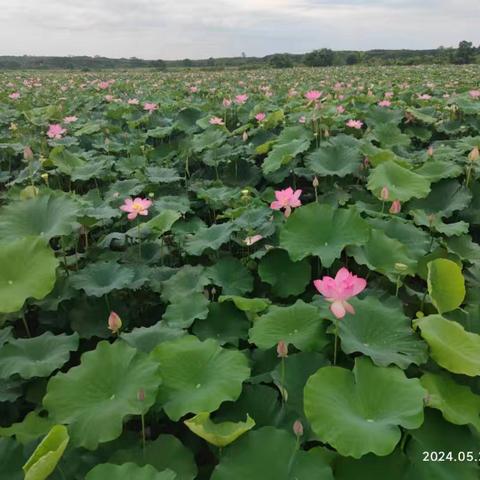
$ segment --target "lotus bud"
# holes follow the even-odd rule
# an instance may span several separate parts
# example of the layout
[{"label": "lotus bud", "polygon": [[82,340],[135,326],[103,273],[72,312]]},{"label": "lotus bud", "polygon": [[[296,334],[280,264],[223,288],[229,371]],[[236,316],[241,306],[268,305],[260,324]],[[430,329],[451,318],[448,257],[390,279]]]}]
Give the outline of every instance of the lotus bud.
[{"label": "lotus bud", "polygon": [[434,151],[432,146],[429,146],[427,150],[427,155],[430,157],[432,157],[434,153]]},{"label": "lotus bud", "polygon": [[112,311],[109,316],[108,321],[108,329],[111,330],[113,334],[118,334],[122,326],[122,322],[121,319],[118,314]]},{"label": "lotus bud", "polygon": [[396,201],[393,201],[389,211],[392,214],[396,214],[400,213],[401,209],[401,204],[399,200],[394,200]]},{"label": "lotus bud", "polygon": [[296,436],[299,437],[303,436],[304,431],[303,426],[300,420],[296,420],[293,425],[293,431]]},{"label": "lotus bud", "polygon": [[25,161],[29,161],[33,160],[33,153],[32,149],[28,146],[27,146],[24,148],[23,155]]},{"label": "lotus bud", "polygon": [[477,161],[480,156],[480,152],[478,147],[474,147],[470,153],[469,152],[468,159],[472,162]]},{"label": "lotus bud", "polygon": [[406,264],[397,262],[394,265],[395,270],[399,272],[403,272],[407,271],[408,267]]},{"label": "lotus bud", "polygon": [[245,143],[248,139],[248,135],[247,131],[244,131],[242,137],[242,138]]},{"label": "lotus bud", "polygon": [[280,340],[277,345],[277,353],[279,358],[284,358],[288,357],[288,345],[282,340]]},{"label": "lotus bud", "polygon": [[382,201],[387,201],[389,198],[389,191],[387,187],[385,186],[381,189],[380,196],[380,197]]},{"label": "lotus bud", "polygon": [[143,388],[142,388],[138,391],[137,395],[137,399],[142,402],[145,400],[145,392]]},{"label": "lotus bud", "polygon": [[318,176],[315,176],[312,182],[312,186],[315,188],[317,188],[319,185],[319,181],[317,177]]},{"label": "lotus bud", "polygon": [[153,193],[155,192],[149,192],[148,196],[151,198],[153,198],[155,194]]}]

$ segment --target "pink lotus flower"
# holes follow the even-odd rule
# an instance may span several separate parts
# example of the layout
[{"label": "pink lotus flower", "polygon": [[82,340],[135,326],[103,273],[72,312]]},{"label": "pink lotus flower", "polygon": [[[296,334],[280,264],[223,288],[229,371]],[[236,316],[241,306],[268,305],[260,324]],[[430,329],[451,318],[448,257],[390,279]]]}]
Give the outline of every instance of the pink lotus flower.
[{"label": "pink lotus flower", "polygon": [[110,82],[108,81],[103,81],[98,84],[98,85],[100,89],[104,90],[109,88],[110,86]]},{"label": "pink lotus flower", "polygon": [[287,358],[288,356],[288,345],[285,341],[281,340],[280,340],[277,345],[277,356],[280,358]]},{"label": "pink lotus flower", "polygon": [[242,95],[237,95],[235,98],[235,103],[238,105],[242,105],[246,103],[248,99],[249,98],[247,94],[240,94]]},{"label": "pink lotus flower", "polygon": [[194,86],[191,86],[189,89],[190,93],[197,93],[198,91],[198,87]]},{"label": "pink lotus flower", "polygon": [[346,300],[357,295],[363,291],[366,287],[368,281],[353,274],[346,268],[341,268],[334,278],[325,275],[322,279],[318,279],[313,282],[316,289],[325,297],[327,301],[331,303],[330,309],[337,319],[342,319],[347,313],[354,314],[355,310]]},{"label": "pink lotus flower", "polygon": [[120,208],[123,211],[128,213],[127,217],[129,220],[133,220],[139,215],[145,216],[148,215],[148,210],[152,204],[152,201],[148,199],[143,199],[137,196],[134,200],[127,198],[124,203]]},{"label": "pink lotus flower", "polygon": [[346,126],[352,128],[357,129],[361,129],[363,125],[363,122],[359,120],[355,120],[351,119],[346,122]]},{"label": "pink lotus flower", "polygon": [[305,116],[301,116],[300,118],[299,116],[298,122],[302,124],[305,124],[306,122],[306,118]]},{"label": "pink lotus flower", "polygon": [[49,124],[49,129],[47,132],[47,136],[52,139],[61,139],[63,134],[66,133],[66,129],[65,129],[59,124],[51,124],[50,126]]},{"label": "pink lotus flower", "polygon": [[345,107],[341,105],[338,105],[336,108],[337,113],[341,114],[345,112]]},{"label": "pink lotus flower", "polygon": [[432,98],[431,95],[427,94],[421,94],[423,95],[418,95],[418,98],[421,100],[430,100]]},{"label": "pink lotus flower", "polygon": [[130,98],[132,99],[128,99],[127,103],[129,104],[127,105],[137,105],[139,104],[139,100],[136,98]]},{"label": "pink lotus flower", "polygon": [[263,237],[263,236],[258,234],[256,235],[255,235],[247,237],[244,239],[244,243],[248,246],[250,246],[259,241],[264,238]]},{"label": "pink lotus flower", "polygon": [[232,103],[232,100],[227,98],[224,98],[223,101],[223,106],[226,108],[230,107]]},{"label": "pink lotus flower", "polygon": [[271,203],[270,208],[274,210],[278,210],[285,209],[284,215],[288,218],[291,213],[291,209],[297,207],[301,206],[301,202],[299,198],[303,190],[298,189],[294,192],[292,188],[288,187],[288,188],[283,190],[275,191],[276,200]]},{"label": "pink lotus flower", "polygon": [[113,334],[117,334],[121,328],[122,327],[122,323],[121,319],[117,313],[113,311],[109,314],[108,321],[108,329],[112,331]]},{"label": "pink lotus flower", "polygon": [[215,117],[210,118],[209,123],[212,125],[224,125],[224,122],[222,118],[214,116]]},{"label": "pink lotus flower", "polygon": [[63,121],[66,124],[68,124],[76,122],[78,119],[78,117],[76,116],[68,116],[64,118]]},{"label": "pink lotus flower", "polygon": [[394,200],[389,210],[390,213],[392,214],[396,214],[400,213],[401,209],[401,202],[398,200]]},{"label": "pink lotus flower", "polygon": [[21,96],[22,95],[18,92],[14,92],[9,95],[9,98],[13,100],[18,100]]},{"label": "pink lotus flower", "polygon": [[385,96],[385,98],[389,99],[393,97],[394,95],[394,93],[390,91],[388,92],[386,92],[384,96]]},{"label": "pink lotus flower", "polygon": [[262,122],[266,118],[266,114],[263,112],[261,112],[257,114],[256,113],[255,118],[258,122]]},{"label": "pink lotus flower", "polygon": [[470,97],[476,99],[480,98],[480,90],[471,90],[469,93]]},{"label": "pink lotus flower", "polygon": [[105,97],[104,97],[107,102],[112,102],[114,100],[114,96],[112,95],[105,95]]},{"label": "pink lotus flower", "polygon": [[322,92],[315,90],[310,90],[305,94],[305,98],[311,102],[314,101],[318,100],[321,97],[322,93]]},{"label": "pink lotus flower", "polygon": [[388,100],[383,100],[379,102],[378,101],[378,106],[383,107],[389,107],[391,106],[391,102]]},{"label": "pink lotus flower", "polygon": [[158,105],[156,103],[152,103],[146,102],[145,104],[144,102],[143,108],[144,110],[149,112],[150,113],[158,109]]},{"label": "pink lotus flower", "polygon": [[387,201],[389,197],[389,191],[387,187],[385,186],[381,189],[380,196],[381,200],[383,201]]}]

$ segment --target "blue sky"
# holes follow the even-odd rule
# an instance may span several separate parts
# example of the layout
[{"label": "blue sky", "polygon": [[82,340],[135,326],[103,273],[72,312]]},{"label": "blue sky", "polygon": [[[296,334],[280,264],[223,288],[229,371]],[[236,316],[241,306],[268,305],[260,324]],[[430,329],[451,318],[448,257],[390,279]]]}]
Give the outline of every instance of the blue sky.
[{"label": "blue sky", "polygon": [[162,58],[166,59],[235,56],[245,53],[260,56],[277,52],[299,53],[322,47],[335,49],[412,48],[435,48],[441,45],[454,46],[463,38],[480,45],[480,0],[141,0],[0,0],[0,54],[67,55],[100,55],[114,57]]}]

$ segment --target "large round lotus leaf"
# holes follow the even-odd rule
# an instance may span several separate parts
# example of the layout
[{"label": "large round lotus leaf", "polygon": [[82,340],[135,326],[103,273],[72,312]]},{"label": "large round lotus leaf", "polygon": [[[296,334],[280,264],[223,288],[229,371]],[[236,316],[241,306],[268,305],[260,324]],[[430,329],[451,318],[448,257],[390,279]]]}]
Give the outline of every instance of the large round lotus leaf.
[{"label": "large round lotus leaf", "polygon": [[77,332],[70,336],[64,334],[58,335],[54,335],[50,332],[46,332],[39,337],[16,339],[11,341],[0,350],[0,378],[7,378],[13,375],[17,374],[21,377],[27,379],[35,377],[47,377],[55,370],[63,366],[69,359],[71,351],[75,351],[78,347],[79,338]]},{"label": "large round lotus leaf", "polygon": [[359,264],[368,266],[369,269],[379,272],[386,276],[393,282],[397,281],[398,276],[398,272],[395,267],[396,264],[401,263],[407,267],[402,273],[405,275],[414,275],[417,263],[410,255],[405,245],[395,239],[388,237],[382,230],[372,229],[370,237],[366,245],[349,247],[347,252],[354,257],[355,261]]},{"label": "large round lotus leaf", "polygon": [[287,307],[282,307],[272,306],[267,313],[256,320],[249,332],[249,342],[256,344],[259,348],[267,349],[277,345],[279,341],[283,341],[289,344],[292,344],[300,350],[305,350],[309,351],[322,349],[328,342],[324,330],[323,321],[319,309],[312,305],[304,303],[302,300],[298,300],[294,305]]},{"label": "large round lotus leaf", "polygon": [[167,280],[162,283],[162,299],[165,301],[174,302],[190,297],[193,293],[202,293],[204,287],[209,284],[209,280],[205,274],[204,267],[200,265],[195,266],[185,265]]},{"label": "large round lotus leaf", "polygon": [[292,260],[297,261],[310,255],[319,256],[324,267],[330,267],[335,259],[339,258],[343,249],[348,245],[361,245],[367,243],[370,227],[353,208],[346,209],[342,208],[336,209],[328,205],[320,205],[315,202],[296,209],[280,230],[280,246],[287,250]]},{"label": "large round lotus leaf", "polygon": [[311,277],[311,268],[310,263],[306,260],[295,262],[291,261],[286,251],[278,249],[268,252],[261,260],[259,264],[258,271],[261,280],[271,285],[273,293],[281,297],[287,297],[291,295],[298,295],[304,292],[305,288],[310,281]]},{"label": "large round lotus leaf", "polygon": [[402,202],[408,201],[412,198],[422,198],[427,196],[430,191],[430,182],[424,177],[400,165],[394,161],[390,160],[380,164],[372,170],[369,176],[368,189],[374,193],[379,198],[381,198],[381,191],[384,187],[388,187],[390,200],[399,200]]},{"label": "large round lotus leaf", "polygon": [[423,386],[428,392],[426,406],[440,410],[447,421],[457,425],[464,425],[471,424],[480,432],[480,396],[473,393],[469,387],[461,385],[457,383],[445,374],[435,374],[426,372],[420,379]]},{"label": "large round lotus leaf", "polygon": [[221,345],[229,343],[238,347],[239,340],[248,338],[248,331],[250,324],[245,314],[236,308],[231,302],[225,303],[221,303],[211,302],[209,306],[207,319],[196,321],[193,328],[193,333],[202,340],[212,338],[218,341]]},{"label": "large round lotus leaf", "polygon": [[400,304],[396,302],[385,302],[371,296],[362,300],[354,298],[350,302],[355,310],[355,315],[348,315],[339,322],[339,335],[341,339],[341,348],[347,354],[360,352],[370,357],[377,366],[384,366],[394,364],[405,370],[411,363],[419,365],[426,362],[428,358],[428,349],[426,344],[413,332],[410,319],[406,317]]},{"label": "large round lotus leaf", "polygon": [[86,475],[85,480],[104,480],[108,479],[123,480],[177,480],[176,474],[170,470],[167,470],[160,472],[150,465],[139,466],[133,463],[128,463],[121,465],[107,464],[99,464]]},{"label": "large round lotus leaf", "polygon": [[465,282],[461,268],[454,262],[445,258],[440,258],[429,262],[427,266],[428,270],[427,282],[429,294],[433,302],[439,313],[447,312],[458,308],[462,303],[465,297],[466,292],[465,287]]},{"label": "large round lotus leaf", "polygon": [[306,385],[304,393],[305,412],[314,432],[322,442],[328,443],[342,455],[358,458],[370,452],[380,456],[391,454],[401,437],[400,426],[407,428],[417,428],[423,423],[423,400],[425,393],[418,379],[408,379],[402,370],[395,367],[375,367],[367,357],[357,357],[353,371],[338,367],[323,367],[310,377]]},{"label": "large round lotus leaf", "polygon": [[144,450],[139,444],[138,447],[122,450],[117,450],[109,460],[110,463],[121,464],[130,462],[135,463],[140,466],[146,465],[150,465],[158,471],[169,470],[173,471],[177,475],[174,480],[193,480],[197,475],[197,468],[192,451],[188,448],[184,446],[182,442],[173,435],[166,435],[162,434],[155,440],[151,442],[147,442]]},{"label": "large round lotus leaf", "polygon": [[171,327],[180,328],[187,328],[191,326],[195,319],[205,319],[208,314],[208,306],[210,302],[208,300],[202,293],[196,293],[187,297],[179,298],[172,303],[168,305],[162,320]]},{"label": "large round lotus leaf", "polygon": [[[49,414],[55,421],[68,425],[74,444],[91,450],[96,449],[99,443],[111,441],[121,435],[123,426],[123,418],[128,415],[139,415],[146,412],[155,402],[157,392],[160,381],[157,364],[122,341],[118,341],[112,344],[102,340],[95,350],[82,354],[80,365],[72,368],[66,373],[59,373],[49,381],[43,403]],[[142,402],[138,398],[138,393],[143,389],[145,398]]]},{"label": "large round lotus leaf", "polygon": [[212,475],[211,480],[229,480],[238,479],[261,480],[271,479],[282,480],[333,480],[332,471],[320,455],[313,455],[298,449],[294,435],[284,430],[279,430],[272,427],[264,427],[258,430],[250,431],[225,450]]},{"label": "large round lotus leaf", "polygon": [[100,297],[114,290],[118,289],[129,288],[134,278],[135,272],[130,268],[113,261],[106,262],[90,263],[83,269],[71,277],[71,285],[78,290],[84,290],[88,296],[93,296]]},{"label": "large round lotus leaf", "polygon": [[229,422],[215,423],[210,418],[210,413],[203,412],[190,419],[184,421],[185,425],[193,432],[210,443],[218,447],[224,447],[235,441],[235,440],[255,426],[255,422],[248,414],[245,422]]},{"label": "large round lotus leaf", "polygon": [[305,162],[306,166],[316,174],[320,176],[327,176],[332,175],[340,177],[344,177],[357,171],[361,165],[362,157],[355,140],[351,137],[344,135],[335,136],[328,144],[322,144],[319,148],[308,155]]},{"label": "large round lotus leaf", "polygon": [[[427,408],[424,423],[421,428],[408,432],[412,437],[407,443],[406,452],[411,464],[405,480],[478,480],[480,476],[480,467],[476,461],[462,461],[457,459],[467,458],[467,452],[473,452],[473,458],[477,460],[480,449],[480,442],[477,436],[473,435],[468,427],[456,426],[443,420],[439,412],[431,411]],[[432,459],[431,452],[438,452],[438,458],[441,452],[445,452],[445,458],[451,451],[452,461],[424,461],[426,454],[423,452],[427,452]]]},{"label": "large round lotus leaf", "polygon": [[158,362],[162,384],[159,390],[158,400],[171,420],[177,421],[186,413],[214,412],[222,402],[229,400],[236,400],[241,393],[243,381],[249,377],[250,371],[247,358],[237,350],[228,350],[221,348],[215,340],[209,339],[202,342],[194,336],[185,336],[172,341],[160,344],[150,355],[153,360]]},{"label": "large round lotus leaf", "polygon": [[7,427],[0,427],[0,437],[7,436],[15,436],[18,442],[24,444],[28,444],[39,437],[47,434],[53,425],[52,422],[48,418],[39,416],[36,412],[32,411],[26,415],[22,422],[15,423]]},{"label": "large round lotus leaf", "polygon": [[224,223],[222,224],[215,224],[207,228],[204,228],[200,230],[191,238],[187,241],[184,248],[187,253],[191,255],[200,255],[207,249],[218,250],[222,245],[230,240],[231,235],[235,229],[234,225],[231,223]]},{"label": "large round lotus leaf", "polygon": [[456,211],[466,209],[472,198],[472,194],[466,187],[461,185],[459,181],[454,179],[440,181],[434,184],[430,193],[426,198],[412,201],[409,207],[415,210],[422,210],[429,215],[431,214],[443,218],[448,218]]},{"label": "large round lotus leaf", "polygon": [[226,295],[242,295],[252,290],[253,286],[253,277],[249,270],[237,259],[232,257],[224,257],[212,266],[206,269],[206,274],[213,284],[222,287],[222,293]]},{"label": "large round lotus leaf", "polygon": [[462,374],[470,376],[476,376],[480,375],[480,335],[465,331],[464,327],[458,322],[448,320],[439,315],[430,315],[416,321],[422,336],[429,345],[430,349],[430,356],[442,367],[454,373]]},{"label": "large round lotus leaf", "polygon": [[420,167],[421,168],[416,169],[416,173],[423,176],[432,182],[437,182],[440,180],[459,176],[462,172],[462,167],[458,164],[450,162],[452,161],[434,160],[429,160]]},{"label": "large round lotus leaf", "polygon": [[27,298],[32,297],[39,300],[45,297],[54,287],[58,262],[52,250],[39,238],[28,237],[11,243],[0,243],[0,313],[11,313],[20,310]]},{"label": "large round lotus leaf", "polygon": [[159,343],[177,338],[181,336],[185,335],[185,330],[168,326],[165,322],[160,321],[149,327],[140,327],[134,328],[130,333],[121,333],[121,338],[127,342],[128,344],[137,349],[146,353],[150,353]]},{"label": "large round lotus leaf", "polygon": [[25,475],[25,480],[43,480],[47,479],[56,467],[65,450],[70,438],[66,427],[62,425],[55,425],[40,443],[34,451],[26,463],[23,467]]},{"label": "large round lotus leaf", "polygon": [[12,439],[4,439],[0,438],[0,480],[24,480],[24,475],[21,468],[24,462],[23,449],[22,445]]},{"label": "large round lotus leaf", "polygon": [[407,476],[408,460],[406,456],[397,450],[390,455],[381,457],[371,454],[366,455],[360,459],[355,459],[347,457],[340,457],[335,463],[335,480],[384,480],[388,471],[388,480],[409,480]]},{"label": "large round lotus leaf", "polygon": [[4,207],[0,214],[0,237],[4,240],[11,240],[18,239],[29,236],[40,236],[46,241],[50,240],[52,237],[70,234],[77,227],[76,219],[79,209],[76,203],[68,197],[38,196],[21,202],[16,202]]}]

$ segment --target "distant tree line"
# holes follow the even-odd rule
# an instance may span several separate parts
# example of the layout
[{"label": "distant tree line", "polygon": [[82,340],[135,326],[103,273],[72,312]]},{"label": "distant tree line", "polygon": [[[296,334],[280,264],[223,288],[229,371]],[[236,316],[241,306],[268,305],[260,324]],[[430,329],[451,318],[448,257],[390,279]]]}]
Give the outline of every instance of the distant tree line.
[{"label": "distant tree line", "polygon": [[172,61],[158,60],[144,60],[133,57],[129,58],[114,59],[98,56],[93,57],[85,56],[56,57],[16,56],[0,56],[0,69],[60,69],[83,70],[144,68],[162,70],[169,68],[200,68],[208,70],[215,70],[234,67],[241,69],[260,68],[268,65],[275,68],[287,68],[303,65],[313,67],[319,67],[362,64],[367,65],[408,65],[431,64],[459,64],[480,63],[480,46],[476,47],[470,42],[464,40],[459,43],[458,48],[440,46],[436,49],[426,50],[385,50],[381,49],[366,51],[336,51],[326,48],[318,49],[305,54],[295,54],[281,53],[260,57],[248,57],[243,51],[241,57],[211,58],[199,60],[185,59]]}]

